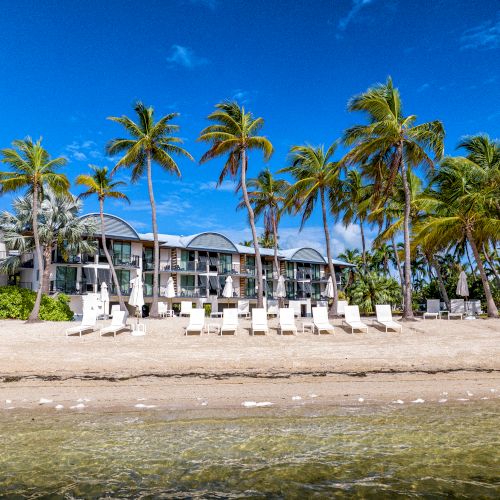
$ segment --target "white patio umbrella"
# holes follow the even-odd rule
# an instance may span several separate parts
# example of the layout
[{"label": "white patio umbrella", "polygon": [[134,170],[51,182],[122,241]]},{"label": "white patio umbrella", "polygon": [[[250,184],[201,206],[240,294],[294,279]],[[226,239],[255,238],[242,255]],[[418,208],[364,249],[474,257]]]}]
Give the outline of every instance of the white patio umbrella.
[{"label": "white patio umbrella", "polygon": [[[176,294],[175,289],[174,281],[172,276],[170,276],[167,282],[166,290],[164,295],[168,298],[166,299],[171,299],[175,297]],[[170,305],[170,309],[172,309],[171,305],[171,301],[169,301]]]},{"label": "white patio umbrella", "polygon": [[278,298],[282,298],[286,297],[286,293],[285,282],[284,276],[280,275],[278,279],[278,281],[276,291],[276,297]]},{"label": "white patio umbrella", "polygon": [[469,295],[469,291],[467,281],[467,277],[465,271],[462,270],[459,276],[459,277],[456,290],[456,294],[464,297],[468,297]]},{"label": "white patio umbrella", "polygon": [[333,298],[334,296],[333,281],[331,275],[328,279],[328,281],[325,290],[325,296],[328,298]]},{"label": "white patio umbrella", "polygon": [[107,318],[108,314],[109,297],[108,288],[106,282],[102,282],[100,292],[100,297],[101,301],[103,304],[103,312]]},{"label": "white patio umbrella", "polygon": [[233,295],[233,281],[231,277],[232,276],[227,276],[227,277],[225,281],[225,285],[222,294],[223,297],[227,298],[231,298]]},{"label": "white patio umbrella", "polygon": [[139,322],[139,319],[142,315],[142,307],[144,304],[144,298],[143,289],[142,278],[139,273],[135,278],[131,280],[132,289],[129,297],[129,301],[128,301],[130,305],[136,308],[137,322]]}]

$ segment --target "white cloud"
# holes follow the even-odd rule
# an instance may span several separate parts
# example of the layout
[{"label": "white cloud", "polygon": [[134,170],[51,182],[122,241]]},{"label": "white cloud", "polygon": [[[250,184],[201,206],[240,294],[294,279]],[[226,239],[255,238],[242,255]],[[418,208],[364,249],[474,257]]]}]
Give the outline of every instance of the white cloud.
[{"label": "white cloud", "polygon": [[69,160],[84,161],[88,159],[88,155],[94,158],[97,157],[92,155],[98,151],[90,148],[95,148],[96,144],[94,141],[88,140],[80,142],[74,141],[66,146],[65,151],[68,153],[65,155]]},{"label": "white cloud", "polygon": [[428,83],[424,83],[419,87],[417,88],[417,92],[421,93],[430,88],[430,84]]},{"label": "white cloud", "polygon": [[206,182],[200,184],[199,189],[202,190],[214,190],[230,192],[235,192],[237,186],[236,182],[228,180],[224,180],[221,185],[217,186],[217,182],[213,181]]},{"label": "white cloud", "polygon": [[167,57],[167,61],[173,65],[178,65],[190,69],[208,64],[209,60],[203,57],[197,56],[192,49],[179,45],[172,45],[169,56]]},{"label": "white cloud", "polygon": [[76,152],[73,152],[72,156],[75,160],[79,161],[83,161],[87,159],[86,155],[83,153],[79,151],[74,151]]},{"label": "white cloud", "polygon": [[497,21],[489,20],[479,25],[464,31],[460,39],[461,47],[462,50],[471,49],[496,49],[500,47],[500,15],[497,15]]},{"label": "white cloud", "polygon": [[352,0],[352,5],[350,10],[345,17],[341,18],[338,23],[338,27],[340,31],[344,31],[348,26],[356,17],[363,7],[372,3],[375,0]]}]

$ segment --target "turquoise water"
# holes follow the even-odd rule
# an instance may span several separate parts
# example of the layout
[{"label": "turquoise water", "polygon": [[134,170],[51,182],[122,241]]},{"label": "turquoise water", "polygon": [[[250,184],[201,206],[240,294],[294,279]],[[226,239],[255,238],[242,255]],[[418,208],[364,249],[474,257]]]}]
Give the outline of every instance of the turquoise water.
[{"label": "turquoise water", "polygon": [[452,407],[424,405],[403,408],[339,409],[335,415],[290,417],[284,416],[249,418],[172,420],[170,415],[155,412],[126,414],[59,413],[55,414],[0,414],[0,498],[99,498],[103,497],[168,498],[330,498],[335,496],[361,498],[500,498],[499,434],[500,422],[498,400]]}]

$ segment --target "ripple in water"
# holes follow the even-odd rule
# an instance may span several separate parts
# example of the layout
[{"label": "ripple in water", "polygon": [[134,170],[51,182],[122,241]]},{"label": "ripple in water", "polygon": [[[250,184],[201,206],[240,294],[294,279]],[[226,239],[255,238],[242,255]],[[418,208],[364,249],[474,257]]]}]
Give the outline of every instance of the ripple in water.
[{"label": "ripple in water", "polygon": [[500,497],[499,456],[499,415],[497,402],[485,403],[444,408],[439,406],[371,410],[362,414],[343,414],[325,417],[285,417],[171,421],[156,414],[137,417],[124,414],[83,415],[57,414],[53,416],[19,414],[0,417],[0,498],[42,497],[64,498],[138,497],[143,498],[320,498],[336,496],[370,498],[392,498],[396,496],[496,498]]}]

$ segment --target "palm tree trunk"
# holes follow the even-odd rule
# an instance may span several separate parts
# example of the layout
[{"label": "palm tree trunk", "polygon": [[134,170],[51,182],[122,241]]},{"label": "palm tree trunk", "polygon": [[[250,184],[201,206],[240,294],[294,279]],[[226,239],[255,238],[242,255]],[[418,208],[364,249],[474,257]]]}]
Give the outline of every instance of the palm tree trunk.
[{"label": "palm tree trunk", "polygon": [[103,248],[110,270],[118,298],[119,303],[121,311],[125,311],[127,310],[123,299],[120,286],[114,266],[112,259],[107,248],[105,232],[104,211],[103,212],[104,204],[103,199],[99,199],[100,214],[101,228],[101,239]]},{"label": "palm tree trunk", "polygon": [[[405,198],[404,219],[404,251],[405,255],[404,276],[404,302],[403,315],[402,319],[414,319],[412,307],[411,267],[410,231],[411,194],[408,182],[406,166],[402,155],[400,161]],[[402,144],[401,146],[400,144],[402,154]]]},{"label": "palm tree trunk", "polygon": [[263,306],[263,286],[262,265],[255,223],[255,215],[249,200],[246,183],[247,158],[245,147],[241,151],[241,158],[242,162],[241,171],[241,186],[246,207],[247,208],[252,235],[253,244],[255,252],[255,259],[257,274],[257,307],[262,308]]},{"label": "palm tree trunk", "polygon": [[443,299],[447,307],[448,311],[450,310],[450,303],[448,295],[445,287],[440,268],[440,266],[436,259],[430,257],[430,263],[434,268],[436,272],[438,283],[439,288]]},{"label": "palm tree trunk", "polygon": [[[274,250],[274,264],[276,272],[276,280],[278,280],[280,276],[280,271],[278,257],[278,242],[277,219],[277,215],[273,211],[272,215],[273,221],[273,228]],[[282,307],[283,297],[278,298],[279,307]]]},{"label": "palm tree trunk", "polygon": [[466,231],[467,239],[472,249],[481,278],[486,298],[488,315],[490,317],[499,318],[498,310],[493,299],[488,279],[478,250],[470,227],[466,227]]},{"label": "palm tree trunk", "polygon": [[322,214],[324,229],[326,245],[327,258],[330,275],[332,278],[334,294],[332,305],[330,309],[330,313],[335,317],[337,316],[338,298],[337,282],[331,255],[330,240],[326,210],[325,197],[324,190],[322,187],[320,190],[321,205],[322,209]]},{"label": "palm tree trunk", "polygon": [[42,278],[44,270],[42,251],[41,249],[38,231],[38,201],[39,187],[36,181],[33,186],[33,205],[32,218],[33,234],[38,265],[38,271],[39,275],[37,296],[32,310],[28,318],[28,322],[34,322],[39,320],[39,312],[42,295]]},{"label": "palm tree trunk", "polygon": [[159,285],[158,281],[159,275],[159,246],[157,222],[156,206],[154,196],[152,179],[151,158],[151,154],[148,150],[147,155],[147,172],[148,188],[152,214],[152,224],[154,240],[154,263],[153,286],[153,294],[151,308],[149,314],[150,317],[154,318],[158,318],[158,291]]},{"label": "palm tree trunk", "polygon": [[362,242],[362,257],[363,265],[365,273],[367,272],[366,250],[366,245],[362,219],[359,220],[361,238]]},{"label": "palm tree trunk", "polygon": [[43,251],[44,263],[44,270],[42,276],[42,294],[48,295],[50,290],[50,273],[51,259],[52,249],[49,245],[45,246]]}]

